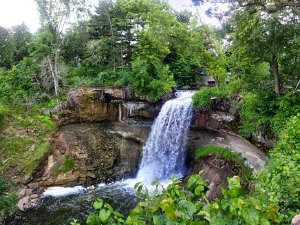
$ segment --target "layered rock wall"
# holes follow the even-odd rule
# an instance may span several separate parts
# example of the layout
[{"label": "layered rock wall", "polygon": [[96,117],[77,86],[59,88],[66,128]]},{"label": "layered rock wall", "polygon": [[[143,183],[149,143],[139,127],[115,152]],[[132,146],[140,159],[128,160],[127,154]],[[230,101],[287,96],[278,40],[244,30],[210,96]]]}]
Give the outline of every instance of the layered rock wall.
[{"label": "layered rock wall", "polygon": [[[155,104],[149,103],[145,97],[136,95],[129,89],[115,88],[88,88],[84,89],[71,90],[68,94],[67,101],[57,106],[51,113],[52,117],[60,128],[51,139],[52,150],[35,174],[34,178],[42,187],[55,185],[88,184],[98,182],[109,182],[136,174],[142,154],[143,145],[148,136],[152,122],[159,112],[162,103]],[[227,103],[217,103],[218,107],[211,111],[194,110],[189,139],[189,155],[193,155],[193,151],[198,148],[209,145],[217,145],[228,148],[241,153],[252,168],[257,169],[265,162],[265,155],[247,141],[234,133],[236,118],[229,110]],[[57,174],[57,168],[63,164],[67,156],[74,160],[75,166],[69,172]]]},{"label": "layered rock wall", "polygon": [[69,91],[66,101],[57,106],[50,112],[52,117],[58,126],[76,123],[84,123],[108,121],[112,122],[121,121],[132,118],[139,118],[143,120],[152,120],[155,114],[153,104],[149,103],[145,97],[136,95],[129,89],[125,88],[87,88],[83,89],[78,89]]}]

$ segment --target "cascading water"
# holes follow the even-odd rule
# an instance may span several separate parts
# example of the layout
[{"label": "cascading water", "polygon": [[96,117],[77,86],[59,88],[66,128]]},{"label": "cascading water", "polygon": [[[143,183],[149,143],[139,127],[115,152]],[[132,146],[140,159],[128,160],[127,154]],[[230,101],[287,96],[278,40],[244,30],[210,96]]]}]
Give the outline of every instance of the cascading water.
[{"label": "cascading water", "polygon": [[185,153],[187,140],[187,136],[191,119],[191,102],[192,92],[176,92],[177,98],[166,102],[163,106],[160,113],[152,127],[151,132],[143,150],[143,156],[139,171],[136,179],[129,179],[125,181],[106,185],[101,185],[94,190],[90,190],[80,187],[61,189],[49,189],[43,194],[48,196],[41,201],[38,207],[19,214],[12,218],[8,218],[3,225],[8,225],[29,224],[27,225],[61,224],[65,225],[70,224],[73,218],[77,219],[80,224],[84,222],[90,209],[87,207],[97,198],[101,198],[113,205],[116,210],[120,210],[124,213],[128,213],[130,209],[134,208],[138,201],[134,194],[135,192],[132,186],[136,183],[140,181],[147,185],[157,178],[162,179],[164,184],[165,179],[171,176],[181,177],[185,175],[187,171],[185,164]]},{"label": "cascading water", "polygon": [[143,156],[139,171],[137,176],[137,180],[149,183],[157,178],[161,179],[165,179],[171,176],[181,177],[185,175],[187,170],[186,165],[185,167],[187,135],[189,131],[189,126],[191,121],[192,113],[191,105],[193,92],[177,92],[176,94],[177,98],[167,101],[163,106],[155,122],[152,126],[150,135],[143,149]]}]

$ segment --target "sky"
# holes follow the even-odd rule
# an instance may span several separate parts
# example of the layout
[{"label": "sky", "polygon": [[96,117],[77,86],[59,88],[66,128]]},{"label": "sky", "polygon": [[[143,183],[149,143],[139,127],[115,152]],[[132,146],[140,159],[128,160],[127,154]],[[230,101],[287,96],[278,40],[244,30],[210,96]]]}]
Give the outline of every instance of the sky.
[{"label": "sky", "polygon": [[[39,26],[39,18],[36,4],[34,0],[0,0],[0,26],[8,28],[16,25],[20,25],[23,21],[26,24],[32,33],[36,32]],[[194,12],[197,10],[191,8],[191,0],[168,0],[169,4],[176,10],[179,11],[185,9],[191,10]],[[206,5],[200,8],[198,6],[199,15],[201,16],[201,20],[207,23],[218,26],[219,22],[215,19],[211,19],[205,16],[205,10],[210,6],[208,2]],[[98,0],[91,0],[97,5]]]}]

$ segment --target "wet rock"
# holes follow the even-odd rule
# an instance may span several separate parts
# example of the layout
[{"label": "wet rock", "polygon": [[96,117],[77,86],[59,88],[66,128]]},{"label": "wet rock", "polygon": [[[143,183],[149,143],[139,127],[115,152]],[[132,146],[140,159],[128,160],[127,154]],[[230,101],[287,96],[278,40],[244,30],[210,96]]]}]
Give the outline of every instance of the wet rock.
[{"label": "wet rock", "polygon": [[38,195],[37,194],[33,194],[30,196],[31,200],[39,198],[38,197]]},{"label": "wet rock", "polygon": [[83,89],[75,89],[67,93],[68,99],[67,101],[60,104],[51,111],[51,115],[54,121],[59,125],[65,125],[75,123],[90,122],[113,121],[121,121],[125,120],[129,117],[140,117],[152,120],[153,118],[154,109],[152,105],[145,97],[136,95],[129,88],[85,88]]},{"label": "wet rock", "polygon": [[28,209],[30,204],[30,202],[29,204],[30,200],[29,196],[26,196],[22,198],[22,200],[21,198],[17,204],[18,209],[21,209],[19,210],[24,211]]},{"label": "wet rock", "polygon": [[[140,160],[143,144],[149,132],[149,127],[144,126],[106,123],[107,124],[74,124],[61,127],[59,131],[51,139],[52,151],[48,158],[44,163],[42,177],[35,179],[40,179],[39,185],[42,187],[61,185],[90,184],[113,181],[125,178],[137,172],[138,166]],[[69,172],[60,174],[56,174],[57,168],[64,164],[67,155],[70,158],[74,161],[74,168]],[[65,154],[61,154],[60,151],[62,145],[66,150]]]},{"label": "wet rock", "polygon": [[25,194],[28,196],[32,194],[32,189],[26,189]]},{"label": "wet rock", "polygon": [[298,215],[296,215],[292,220],[292,221],[291,225],[300,225],[300,214]]},{"label": "wet rock", "polygon": [[38,189],[39,188],[39,184],[37,183],[29,183],[28,186],[29,188],[33,190],[33,191]]},{"label": "wet rock", "polygon": [[18,192],[20,193],[18,194],[20,197],[24,197],[26,193],[26,189],[22,189]]},{"label": "wet rock", "polygon": [[[203,178],[208,181],[208,190],[205,196],[210,200],[214,200],[221,197],[222,195],[221,189],[228,187],[227,177],[231,177],[239,174],[239,170],[237,166],[232,162],[228,161],[224,158],[217,156],[211,153],[210,155],[203,157],[195,162],[193,169],[191,174],[196,174],[203,170],[205,171],[202,174]],[[190,176],[189,174],[184,180],[185,183]]]}]

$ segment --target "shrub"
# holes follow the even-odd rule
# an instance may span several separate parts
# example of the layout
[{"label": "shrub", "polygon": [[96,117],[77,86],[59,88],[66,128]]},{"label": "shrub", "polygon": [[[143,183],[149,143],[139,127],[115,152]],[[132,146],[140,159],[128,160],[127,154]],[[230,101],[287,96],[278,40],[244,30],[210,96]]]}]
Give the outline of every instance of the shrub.
[{"label": "shrub", "polygon": [[202,109],[207,110],[211,109],[213,101],[212,98],[216,97],[216,98],[218,97],[223,98],[221,97],[225,97],[229,94],[226,91],[222,90],[218,90],[214,87],[203,87],[197,92],[195,94],[192,98],[193,100],[193,106],[194,108],[198,107]]},{"label": "shrub", "polygon": [[[0,176],[0,218],[15,210],[15,204],[17,203],[18,197],[15,191],[9,194],[5,192],[7,192],[9,188],[9,184],[7,180],[3,177]],[[1,219],[0,221],[1,223]]]},{"label": "shrub", "polygon": [[261,202],[271,202],[274,208],[278,209],[278,215],[276,218],[276,223],[281,224],[291,220],[295,214],[299,214],[300,204],[299,200],[300,192],[300,176],[299,178],[300,170],[300,113],[296,116],[292,117],[286,125],[286,128],[281,133],[280,140],[271,154],[269,163],[257,174],[255,183],[256,190],[254,194],[260,197]]},{"label": "shrub", "polygon": [[255,132],[262,129],[267,133],[272,134],[272,131],[270,125],[273,117],[277,109],[276,100],[276,96],[274,92],[266,90],[267,91],[262,91],[255,94],[249,93],[243,96],[242,104],[241,109],[240,115],[242,120],[242,125],[240,128],[240,133],[246,137],[249,137]]},{"label": "shrub", "polygon": [[[154,182],[155,190],[150,193],[147,188],[140,183],[136,183],[135,187],[137,194],[141,199],[140,203],[131,211],[129,216],[125,220],[123,216],[112,209],[108,204],[104,204],[102,200],[98,200],[94,205],[95,212],[91,213],[88,217],[87,224],[93,225],[100,224],[155,225],[171,225],[175,224],[194,225],[225,225],[229,224],[244,225],[269,225],[269,212],[263,210],[256,198],[253,197],[249,198],[244,195],[238,177],[228,178],[229,185],[228,190],[223,190],[224,198],[213,202],[209,202],[206,197],[207,183],[198,173],[190,177],[185,187],[181,183],[178,179],[173,179],[173,183],[166,188],[162,187],[158,182]],[[73,221],[71,225],[77,225],[77,221]]]}]

